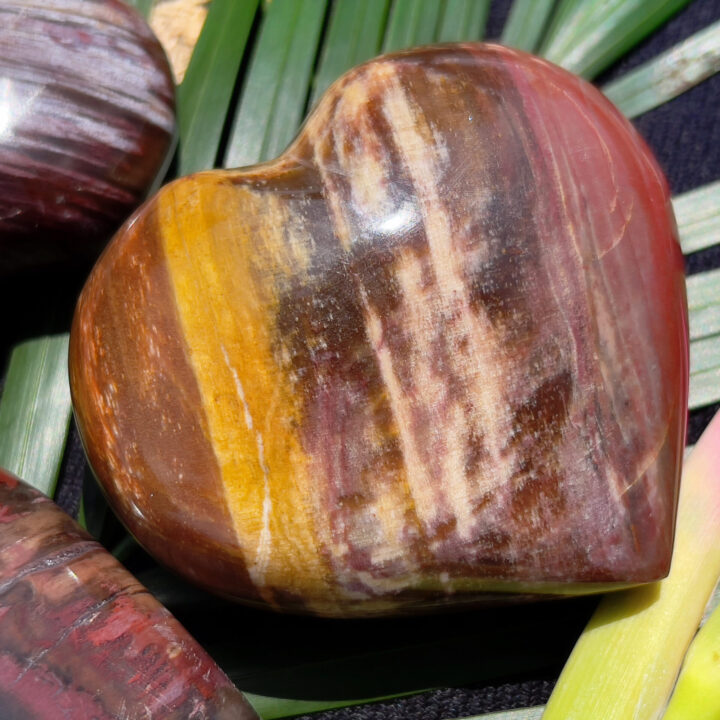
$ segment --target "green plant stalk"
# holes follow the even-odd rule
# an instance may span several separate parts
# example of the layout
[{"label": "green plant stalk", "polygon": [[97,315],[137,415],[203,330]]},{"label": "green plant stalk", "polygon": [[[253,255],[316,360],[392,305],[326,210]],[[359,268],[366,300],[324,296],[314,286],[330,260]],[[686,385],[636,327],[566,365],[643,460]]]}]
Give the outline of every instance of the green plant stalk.
[{"label": "green plant stalk", "polygon": [[689,331],[691,342],[720,333],[720,270],[712,270],[690,276],[687,281],[687,287],[689,318]]},{"label": "green plant stalk", "polygon": [[395,0],[392,6],[382,50],[389,52],[406,48],[411,46],[428,44],[434,42],[439,24],[442,5],[435,0]]},{"label": "green plant stalk", "polygon": [[687,254],[707,248],[715,244],[720,234],[720,180],[674,197],[672,202],[678,225],[683,252]]},{"label": "green plant stalk", "polygon": [[720,268],[689,276],[687,280],[688,303],[691,309],[708,306],[720,302]]},{"label": "green plant stalk", "polygon": [[691,377],[689,399],[689,407],[693,409],[708,405],[720,401],[720,366],[694,373]]},{"label": "green plant stalk", "polygon": [[575,0],[565,0],[560,3],[540,48],[541,55],[573,72],[586,78],[594,77],[689,2],[689,0]]},{"label": "green plant stalk", "polygon": [[693,640],[687,653],[674,691],[662,720],[717,720],[720,716],[720,608],[716,608]]},{"label": "green plant stalk", "polygon": [[0,466],[25,479],[40,491],[51,497],[54,493],[69,428],[71,405],[67,368],[68,334],[47,336],[27,341],[15,347],[11,355],[3,394],[0,400]]},{"label": "green plant stalk", "polygon": [[672,99],[720,70],[720,20],[662,54],[602,88],[607,97],[628,117],[635,117]]},{"label": "green plant stalk", "polygon": [[694,409],[720,400],[720,333],[706,337],[698,338],[690,342],[690,381],[689,408]]},{"label": "green plant stalk", "polygon": [[447,0],[443,5],[443,15],[435,38],[437,42],[452,42],[478,40],[483,38],[489,12],[490,0]]},{"label": "green plant stalk", "polygon": [[463,719],[465,720],[540,720],[545,706],[532,707],[495,712]]},{"label": "green plant stalk", "polygon": [[720,367],[720,333],[693,341],[690,345],[690,368],[691,376],[704,371],[718,367]]},{"label": "green plant stalk", "polygon": [[302,119],[309,90],[311,72],[325,16],[327,0],[299,0],[292,2],[273,2],[268,5],[253,51],[239,104],[234,117],[223,163],[224,167],[240,167],[275,158],[293,138]]},{"label": "green plant stalk", "polygon": [[562,673],[543,715],[543,720],[586,720],[593,717],[608,720],[657,720],[665,707],[687,648],[699,624],[720,574],[720,412],[715,417],[686,461],[681,486],[674,552],[671,572],[664,581],[605,596],[577,643]]},{"label": "green plant stalk", "polygon": [[178,174],[183,175],[210,168],[214,166],[227,113],[241,62],[258,5],[258,0],[212,0],[206,19],[191,58],[186,74],[177,94],[177,111],[179,134],[179,153]]},{"label": "green plant stalk", "polygon": [[314,106],[326,89],[347,70],[375,56],[379,52],[388,12],[388,0],[343,0],[332,5],[326,37],[320,56],[320,61],[313,83],[313,89],[309,106]]},{"label": "green plant stalk", "polygon": [[691,342],[716,334],[720,333],[720,302],[709,305],[690,309],[690,326],[689,326]]},{"label": "green plant stalk", "polygon": [[243,694],[263,720],[276,720],[287,717],[356,705],[390,700],[417,694],[418,692],[397,694],[368,699],[357,700],[321,701],[310,701],[269,697],[245,692]]},{"label": "green plant stalk", "polygon": [[537,48],[555,5],[555,0],[514,0],[506,23],[501,36],[501,43],[533,53]]}]

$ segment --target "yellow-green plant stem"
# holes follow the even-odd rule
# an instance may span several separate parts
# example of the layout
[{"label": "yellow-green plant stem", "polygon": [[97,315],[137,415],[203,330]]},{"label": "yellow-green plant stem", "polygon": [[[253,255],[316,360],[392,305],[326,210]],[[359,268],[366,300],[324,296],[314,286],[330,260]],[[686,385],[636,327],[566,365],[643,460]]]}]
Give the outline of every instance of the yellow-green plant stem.
[{"label": "yellow-green plant stem", "polygon": [[669,576],[661,582],[609,595],[604,598],[578,641],[564,669],[543,715],[543,720],[587,720],[594,717],[609,720],[654,720],[660,718],[671,692],[683,658],[702,616],[720,574],[720,413],[713,420],[686,461],[681,487],[672,567]]},{"label": "yellow-green plant stem", "polygon": [[720,608],[716,608],[694,639],[686,655],[680,675],[663,720],[720,720]]}]

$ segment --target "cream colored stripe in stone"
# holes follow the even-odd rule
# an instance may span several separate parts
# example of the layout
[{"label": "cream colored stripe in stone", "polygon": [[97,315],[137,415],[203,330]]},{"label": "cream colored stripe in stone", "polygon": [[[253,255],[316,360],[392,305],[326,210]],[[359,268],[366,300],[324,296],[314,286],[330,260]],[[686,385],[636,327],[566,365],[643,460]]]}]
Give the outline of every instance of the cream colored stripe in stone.
[{"label": "cream colored stripe in stone", "polygon": [[[315,119],[305,128],[314,148],[314,159],[324,184],[335,233],[342,248],[348,253],[352,251],[354,239],[346,214],[350,209],[344,204],[347,200],[338,189],[338,176],[349,191],[354,211],[368,219],[385,217],[393,202],[388,194],[386,160],[378,139],[362,114],[368,99],[366,83],[359,82],[347,86],[337,109],[342,121],[332,123],[333,135],[328,132],[327,118]],[[417,566],[408,552],[407,539],[407,513],[411,510],[412,502],[407,484],[403,477],[396,481],[383,482],[383,478],[378,478],[376,498],[366,509],[378,523],[379,531],[370,551],[372,564],[377,568],[392,564],[402,563],[403,571],[398,570],[393,578],[381,578],[369,573],[362,574],[362,582],[378,592],[397,590],[417,584]],[[366,327],[372,344],[381,344],[378,334],[382,332],[379,318],[371,312],[366,299],[361,296],[366,310]],[[325,528],[324,542],[341,566],[345,545],[337,541]],[[361,133],[366,152],[348,153],[344,151],[345,141],[350,133]],[[334,148],[337,159],[337,165],[328,166],[322,153],[329,145]],[[408,433],[399,432],[404,456],[412,456],[414,449],[412,445],[406,445]],[[387,354],[374,347],[381,370],[391,361]],[[395,414],[397,424],[408,427],[407,418],[400,418]],[[395,377],[386,379],[392,383]]]},{"label": "cream colored stripe in stone", "polygon": [[[429,127],[420,112],[411,106],[400,79],[388,74],[383,111],[416,190],[429,247],[432,270],[437,282],[434,297],[425,301],[432,303],[431,318],[421,311],[413,316],[413,308],[420,307],[410,267],[398,273],[410,316],[406,331],[413,336],[417,351],[415,372],[419,386],[426,390],[442,392],[429,360],[431,356],[429,319],[444,320],[449,342],[467,340],[467,352],[456,353],[453,360],[455,372],[468,379],[473,404],[470,418],[466,418],[464,409],[451,407],[442,418],[442,432],[446,443],[444,452],[438,453],[445,495],[457,520],[457,534],[464,539],[471,537],[472,516],[468,499],[508,482],[514,460],[505,447],[512,432],[512,421],[504,385],[509,381],[526,382],[526,378],[507,376],[512,365],[497,337],[488,318],[482,311],[473,312],[463,277],[464,256],[453,242],[449,219],[436,184],[441,170]],[[489,457],[481,488],[469,488],[464,468],[462,449],[458,440],[466,436],[469,424],[481,429]],[[407,472],[414,492],[423,497],[422,485],[430,480],[423,472],[413,468]],[[421,505],[423,521],[429,524],[435,519],[436,509]]]}]

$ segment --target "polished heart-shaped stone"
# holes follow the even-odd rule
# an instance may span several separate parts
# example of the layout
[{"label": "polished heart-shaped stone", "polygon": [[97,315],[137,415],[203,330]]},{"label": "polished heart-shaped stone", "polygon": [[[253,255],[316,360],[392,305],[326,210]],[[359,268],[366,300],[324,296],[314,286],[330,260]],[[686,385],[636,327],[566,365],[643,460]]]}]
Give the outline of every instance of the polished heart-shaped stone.
[{"label": "polished heart-shaped stone", "polygon": [[134,10],[119,0],[6,0],[0,4],[0,276],[23,269],[55,265],[90,265],[111,235],[142,200],[161,169],[171,145],[174,128],[174,87],[164,52],[146,24]]},{"label": "polished heart-shaped stone", "polygon": [[591,85],[540,59],[498,45],[437,46],[383,57],[347,73],[327,92],[288,151],[271,163],[237,170],[200,173],[166,186],[122,228],[93,272],[79,302],[71,339],[71,381],[76,414],[91,463],[121,519],[149,552],[193,581],[224,595],[281,609],[340,616],[386,613],[481,601],[490,593],[543,594],[588,592],[661,578],[669,568],[686,415],[687,339],[683,266],[665,180],[642,140],[615,108]]}]

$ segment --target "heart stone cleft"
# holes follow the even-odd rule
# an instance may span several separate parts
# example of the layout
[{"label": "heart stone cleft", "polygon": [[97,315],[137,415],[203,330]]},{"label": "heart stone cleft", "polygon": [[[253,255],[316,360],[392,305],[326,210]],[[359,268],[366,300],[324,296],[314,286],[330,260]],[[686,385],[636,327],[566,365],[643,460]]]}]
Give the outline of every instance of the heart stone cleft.
[{"label": "heart stone cleft", "polygon": [[377,59],[346,74],[325,95],[290,148],[278,160],[255,167],[190,175],[162,189],[117,235],[83,291],[71,338],[71,377],[76,413],[92,466],[121,518],[152,554],[193,581],[224,595],[281,609],[332,615],[378,614],[474,602],[501,595],[580,593],[654,580],[669,570],[687,401],[687,325],[682,261],[665,180],[645,145],[627,121],[591,85],[537,58],[497,45],[455,45],[409,51]]}]

